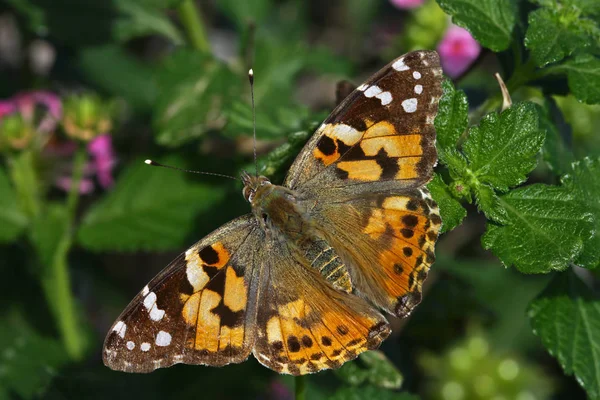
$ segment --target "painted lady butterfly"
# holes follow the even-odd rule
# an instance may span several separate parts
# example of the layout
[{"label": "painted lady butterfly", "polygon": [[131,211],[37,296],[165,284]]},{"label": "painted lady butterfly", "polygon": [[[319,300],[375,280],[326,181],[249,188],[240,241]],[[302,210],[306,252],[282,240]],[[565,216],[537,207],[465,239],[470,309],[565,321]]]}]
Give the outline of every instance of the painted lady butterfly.
[{"label": "painted lady butterfly", "polygon": [[242,362],[252,353],[260,363],[278,372],[299,375],[337,367],[367,350],[377,348],[390,333],[388,322],[378,309],[399,317],[407,316],[420,301],[422,284],[434,259],[434,247],[441,224],[438,210],[425,185],[431,178],[436,159],[434,120],[441,94],[442,73],[437,52],[416,51],[394,60],[351,93],[320,126],[294,162],[283,185],[272,185],[266,177],[242,174],[244,198],[251,204],[252,213],[234,220],[205,237],[176,259],[141,291],[120,316],[106,338],[103,355],[105,364],[113,369],[131,372],[145,372],[179,363],[219,366]]}]

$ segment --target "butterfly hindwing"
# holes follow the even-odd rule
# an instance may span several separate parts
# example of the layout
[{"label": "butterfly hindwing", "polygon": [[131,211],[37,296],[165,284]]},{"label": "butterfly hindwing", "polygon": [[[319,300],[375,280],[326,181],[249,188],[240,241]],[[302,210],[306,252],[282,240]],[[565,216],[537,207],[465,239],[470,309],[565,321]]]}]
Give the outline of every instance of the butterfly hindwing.
[{"label": "butterfly hindwing", "polygon": [[254,268],[257,245],[255,220],[253,216],[244,216],[229,223],[209,235],[177,258],[145,287],[133,300],[114,324],[105,341],[103,355],[105,364],[113,369],[131,372],[147,372],[177,363],[219,365],[241,362],[247,358],[254,342],[256,313],[256,288],[251,283],[258,281],[259,268]]},{"label": "butterfly hindwing", "polygon": [[414,51],[394,60],[351,93],[332,113],[317,130],[293,164],[284,185],[293,189],[299,189],[305,185],[332,187],[343,185],[345,181],[362,182],[371,182],[397,180],[404,186],[421,186],[430,180],[436,159],[434,119],[442,92],[441,87],[442,71],[437,53],[433,51]]},{"label": "butterfly hindwing", "polygon": [[438,208],[425,187],[403,191],[374,194],[364,194],[360,197],[333,204],[324,202],[313,209],[313,217],[319,221],[320,229],[348,267],[356,292],[388,312],[399,317],[407,316],[421,300],[422,284],[435,258],[434,248],[441,225]]},{"label": "butterfly hindwing", "polygon": [[316,372],[323,369],[337,368],[345,362],[353,359],[366,350],[377,348],[390,332],[389,326],[384,317],[363,299],[335,289],[331,284],[324,280],[318,269],[314,268],[307,259],[296,252],[294,246],[274,241],[265,245],[268,251],[269,256],[265,270],[270,274],[264,277],[264,288],[261,292],[259,302],[260,312],[257,319],[257,338],[254,350],[255,358],[264,365],[278,372],[296,375]]}]

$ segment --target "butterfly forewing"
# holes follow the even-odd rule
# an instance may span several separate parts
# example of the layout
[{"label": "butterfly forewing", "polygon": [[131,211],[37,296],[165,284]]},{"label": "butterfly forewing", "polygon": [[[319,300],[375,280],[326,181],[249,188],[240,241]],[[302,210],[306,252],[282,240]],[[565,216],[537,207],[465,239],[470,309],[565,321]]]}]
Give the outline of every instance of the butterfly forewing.
[{"label": "butterfly forewing", "polygon": [[138,294],[114,324],[105,341],[103,356],[105,364],[113,369],[131,372],[147,372],[177,363],[217,365],[240,362],[246,359],[251,351],[254,340],[256,313],[256,287],[252,285],[260,280],[255,257],[259,251],[256,224],[253,216],[244,216],[233,221],[212,233],[177,258]]},{"label": "butterfly forewing", "polygon": [[382,182],[392,180],[400,180],[404,186],[422,186],[430,180],[436,159],[434,120],[442,91],[441,87],[442,73],[437,53],[432,51],[416,51],[405,55],[393,61],[352,92],[332,113],[314,134],[292,166],[284,184],[292,189],[300,188],[308,183],[325,187],[339,186],[348,180],[356,182]]}]

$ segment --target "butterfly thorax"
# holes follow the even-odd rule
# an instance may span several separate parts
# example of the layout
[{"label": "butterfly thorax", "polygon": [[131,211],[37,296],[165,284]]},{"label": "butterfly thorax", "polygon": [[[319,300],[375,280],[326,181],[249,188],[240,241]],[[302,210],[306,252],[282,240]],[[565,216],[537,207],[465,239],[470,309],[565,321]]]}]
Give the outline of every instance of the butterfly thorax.
[{"label": "butterfly thorax", "polygon": [[274,235],[283,239],[296,241],[300,241],[306,237],[311,232],[308,215],[305,208],[304,202],[298,200],[298,194],[290,189],[277,185],[273,185],[265,176],[251,176],[245,173],[241,176],[245,184],[243,194],[247,201],[251,204],[253,213],[261,227],[270,235]]}]

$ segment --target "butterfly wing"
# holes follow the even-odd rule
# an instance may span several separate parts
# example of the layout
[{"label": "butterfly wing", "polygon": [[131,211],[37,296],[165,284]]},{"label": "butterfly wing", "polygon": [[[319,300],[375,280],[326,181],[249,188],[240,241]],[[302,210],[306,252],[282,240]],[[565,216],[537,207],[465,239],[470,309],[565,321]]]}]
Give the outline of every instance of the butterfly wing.
[{"label": "butterfly wing", "polygon": [[431,178],[436,160],[434,120],[441,94],[442,71],[437,53],[430,51],[417,51],[405,55],[393,61],[350,94],[331,114],[307,144],[293,165],[285,183],[314,205],[309,206],[313,225],[332,246],[348,267],[355,290],[374,304],[397,316],[406,316],[421,300],[421,286],[434,259],[433,249],[441,223],[438,210],[425,186]]},{"label": "butterfly wing", "polygon": [[253,353],[259,362],[277,372],[298,375],[316,372],[323,369],[337,368],[366,350],[377,348],[391,331],[385,318],[362,298],[334,289],[311,264],[307,259],[297,253],[292,243],[273,241],[266,243],[268,259],[259,298],[260,312],[257,318],[257,338]]},{"label": "butterfly wing", "polygon": [[112,327],[105,340],[103,354],[104,363],[112,369],[130,372],[148,372],[177,363],[202,364],[217,366],[241,362],[247,358],[251,351],[255,336],[257,282],[260,271],[257,267],[260,233],[253,216],[248,215],[234,220],[210,234],[177,258],[148,284],[132,301]]},{"label": "butterfly wing", "polygon": [[433,51],[416,51],[398,58],[390,63],[351,93],[332,113],[317,130],[293,164],[284,185],[293,189],[300,189],[307,185],[331,187],[368,182],[397,181],[397,186],[408,187],[421,186],[430,180],[436,159],[434,120],[441,94],[442,71],[437,53]]},{"label": "butterfly wing", "polygon": [[421,300],[422,284],[427,276],[431,264],[435,261],[434,248],[441,225],[438,208],[425,187],[406,190],[364,194],[359,197],[338,202],[320,202],[312,211],[312,217],[327,240],[336,251],[347,266],[356,292],[388,312],[399,317],[407,316]]}]

